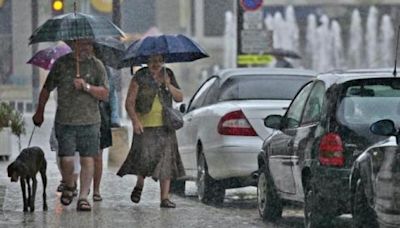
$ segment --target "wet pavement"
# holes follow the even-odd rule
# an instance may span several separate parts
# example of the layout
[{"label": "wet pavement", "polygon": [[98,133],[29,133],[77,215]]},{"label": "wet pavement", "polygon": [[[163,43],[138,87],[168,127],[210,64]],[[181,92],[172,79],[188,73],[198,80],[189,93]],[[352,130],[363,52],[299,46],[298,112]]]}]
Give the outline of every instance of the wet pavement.
[{"label": "wet pavement", "polygon": [[[196,196],[196,189],[194,183],[190,182],[186,184],[186,196],[182,197],[174,195],[170,198],[177,204],[177,209],[160,209],[159,204],[159,185],[151,179],[146,179],[145,185],[140,203],[134,205],[130,200],[130,193],[135,182],[135,176],[118,177],[115,173],[119,167],[107,165],[108,151],[104,151],[104,168],[101,189],[103,201],[94,203],[90,195],[89,200],[93,207],[91,212],[77,212],[76,207],[76,197],[70,206],[66,207],[59,202],[60,193],[55,192],[61,178],[56,165],[55,153],[50,150],[48,141],[55,111],[51,107],[46,109],[45,121],[42,127],[36,129],[30,146],[39,146],[44,150],[48,165],[47,172],[48,183],[47,194],[48,211],[42,211],[42,184],[40,175],[37,176],[38,184],[35,206],[35,212],[22,212],[22,196],[19,183],[11,183],[7,176],[6,168],[18,155],[18,147],[17,138],[13,136],[13,148],[12,155],[9,161],[0,161],[0,212],[0,228],[11,227],[15,228],[20,227],[100,227],[208,227],[303,227],[303,216],[301,207],[292,207],[284,210],[283,218],[272,224],[263,222],[258,214],[256,200],[256,188],[252,187],[232,190],[227,190],[227,195],[224,204],[220,207],[208,206],[199,202]],[[25,114],[27,134],[21,138],[21,146],[26,148],[33,127],[31,120],[32,114]],[[124,126],[132,126],[126,120]],[[344,227],[342,223],[337,227]]]}]

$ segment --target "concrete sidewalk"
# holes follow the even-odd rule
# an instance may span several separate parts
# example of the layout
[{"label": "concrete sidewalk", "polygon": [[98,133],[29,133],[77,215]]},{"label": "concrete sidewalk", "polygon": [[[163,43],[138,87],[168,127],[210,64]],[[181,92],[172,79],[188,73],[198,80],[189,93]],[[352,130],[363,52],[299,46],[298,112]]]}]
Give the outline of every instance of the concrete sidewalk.
[{"label": "concrete sidewalk", "polygon": [[[45,121],[40,128],[36,128],[32,139],[31,146],[40,146],[45,152],[45,156],[48,164],[47,171],[48,184],[47,189],[47,201],[49,209],[46,213],[42,211],[42,182],[39,174],[37,175],[38,183],[38,188],[36,196],[35,213],[22,213],[22,195],[19,183],[11,183],[7,175],[7,166],[19,155],[17,138],[13,136],[13,150],[10,160],[0,162],[0,169],[4,171],[0,173],[0,207],[1,211],[0,218],[0,227],[18,227],[25,223],[24,227],[129,227],[133,218],[136,222],[145,222],[140,227],[151,227],[152,220],[145,220],[139,219],[155,213],[160,213],[159,204],[159,185],[150,179],[146,180],[145,188],[142,196],[142,200],[137,207],[130,201],[130,194],[135,182],[135,176],[127,176],[121,178],[115,174],[119,166],[108,166],[108,150],[104,151],[104,169],[101,187],[101,193],[103,198],[102,202],[93,203],[92,199],[92,195],[88,196],[93,207],[92,212],[76,212],[76,197],[70,206],[64,207],[59,201],[60,193],[55,192],[61,177],[57,167],[55,152],[50,151],[49,142],[50,133],[53,122],[54,112],[50,107],[50,111],[46,110]],[[27,133],[21,139],[21,144],[22,148],[27,146],[33,127],[31,119],[32,114],[25,114],[25,120]],[[181,208],[185,208],[184,204],[176,197],[175,201]],[[129,126],[128,121],[124,124]],[[135,213],[131,213],[133,208]]]}]

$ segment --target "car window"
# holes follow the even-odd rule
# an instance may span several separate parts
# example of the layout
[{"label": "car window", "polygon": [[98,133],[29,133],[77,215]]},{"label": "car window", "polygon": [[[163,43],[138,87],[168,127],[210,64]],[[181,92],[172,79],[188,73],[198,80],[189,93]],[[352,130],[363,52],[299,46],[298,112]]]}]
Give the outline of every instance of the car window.
[{"label": "car window", "polygon": [[284,124],[285,128],[294,128],[299,126],[303,109],[307,98],[310,92],[313,83],[309,83],[304,87],[303,88],[294,99],[291,104],[286,114],[285,120],[287,122]]},{"label": "car window", "polygon": [[212,84],[209,88],[206,95],[203,103],[202,106],[210,105],[216,103],[218,99],[219,87],[219,79],[215,80],[214,80]]},{"label": "car window", "polygon": [[321,82],[317,82],[314,86],[312,90],[305,106],[304,112],[302,120],[302,124],[308,124],[312,123],[317,122],[321,119],[321,114],[324,100],[325,96],[325,87],[323,83]]},{"label": "car window", "polygon": [[296,94],[299,89],[306,83],[311,80],[311,77],[295,75],[241,75],[239,76],[234,76],[226,80],[221,86],[221,90],[219,98],[220,101],[231,100],[263,99],[278,100],[291,100]]},{"label": "car window", "polygon": [[[400,125],[400,89],[398,85],[400,84],[400,78],[394,78],[378,79],[374,78],[374,79],[354,81],[344,85],[342,92],[342,97],[339,101],[336,113],[336,118],[338,122],[355,132],[359,135],[372,141],[376,141],[378,139],[376,135],[372,134],[369,130],[369,126],[376,121],[384,119],[390,119],[395,122],[396,126]],[[393,81],[397,81],[395,85]]]},{"label": "car window", "polygon": [[396,121],[400,121],[400,89],[397,85],[393,85],[394,81],[400,82],[400,79],[391,78],[390,79],[359,80],[344,87],[344,96],[339,105],[337,115],[338,120],[344,123],[355,124],[362,124],[369,125],[378,120],[387,118]]},{"label": "car window", "polygon": [[213,84],[217,79],[217,77],[213,77],[204,82],[200,87],[194,95],[191,100],[188,107],[188,112],[189,112],[202,106],[205,99],[208,91]]}]

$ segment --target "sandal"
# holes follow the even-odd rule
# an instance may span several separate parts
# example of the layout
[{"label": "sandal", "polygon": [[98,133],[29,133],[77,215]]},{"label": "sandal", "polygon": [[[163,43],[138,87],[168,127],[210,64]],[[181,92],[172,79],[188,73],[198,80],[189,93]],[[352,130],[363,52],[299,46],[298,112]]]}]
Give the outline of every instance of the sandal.
[{"label": "sandal", "polygon": [[176,204],[172,202],[168,199],[165,199],[161,201],[160,207],[163,208],[176,208]]},{"label": "sandal", "polygon": [[65,185],[64,185],[61,197],[60,198],[60,202],[65,206],[67,206],[71,204],[73,200],[74,196],[74,192],[76,188],[77,187],[69,187]]},{"label": "sandal", "polygon": [[142,189],[143,188],[135,187],[132,192],[130,197],[132,202],[137,203],[139,203],[141,197]]},{"label": "sandal", "polygon": [[93,194],[93,201],[102,201],[102,198],[100,194]]},{"label": "sandal", "polygon": [[77,210],[80,211],[91,211],[91,206],[87,199],[79,199],[77,203]]},{"label": "sandal", "polygon": [[64,186],[67,184],[63,181],[60,181],[60,183],[57,188],[57,192],[63,192]]}]

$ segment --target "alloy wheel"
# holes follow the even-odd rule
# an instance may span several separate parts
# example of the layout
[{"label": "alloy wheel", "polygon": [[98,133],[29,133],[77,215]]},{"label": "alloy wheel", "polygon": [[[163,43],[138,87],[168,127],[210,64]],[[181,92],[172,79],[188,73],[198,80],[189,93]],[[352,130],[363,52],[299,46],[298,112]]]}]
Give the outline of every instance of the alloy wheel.
[{"label": "alloy wheel", "polygon": [[205,188],[206,182],[205,184],[206,175],[206,171],[204,155],[200,154],[197,169],[197,190],[199,199],[201,200],[204,198],[205,192]]},{"label": "alloy wheel", "polygon": [[266,207],[267,195],[267,184],[266,177],[264,172],[262,172],[259,177],[257,187],[257,199],[258,209],[261,216],[262,217],[264,218],[265,217],[264,212]]}]

